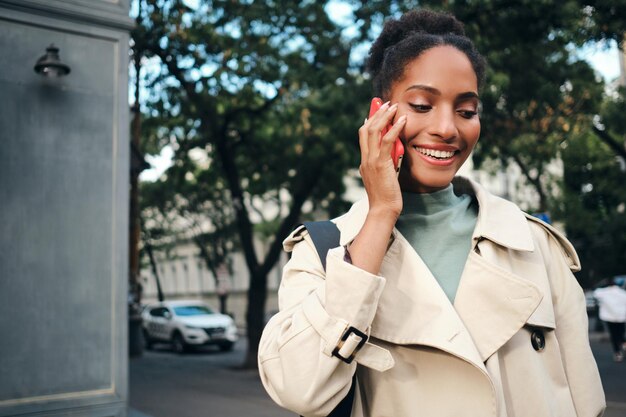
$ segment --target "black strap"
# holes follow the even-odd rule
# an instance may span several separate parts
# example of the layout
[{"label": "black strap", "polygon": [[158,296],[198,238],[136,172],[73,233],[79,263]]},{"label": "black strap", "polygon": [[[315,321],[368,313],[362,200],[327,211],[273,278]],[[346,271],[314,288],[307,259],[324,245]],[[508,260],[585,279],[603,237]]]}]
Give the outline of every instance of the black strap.
[{"label": "black strap", "polygon": [[314,244],[323,266],[325,272],[326,269],[326,256],[329,250],[338,246],[340,242],[340,234],[339,230],[335,224],[329,220],[324,221],[308,222],[303,223],[309,234]]},{"label": "black strap", "polygon": [[[336,225],[332,222],[328,220],[327,221],[307,222],[303,223],[309,234],[313,242],[324,269],[326,272],[326,256],[329,250],[340,245],[340,232]],[[352,379],[351,387],[348,393],[327,417],[350,417],[354,400],[355,389],[356,385],[356,373]]]}]

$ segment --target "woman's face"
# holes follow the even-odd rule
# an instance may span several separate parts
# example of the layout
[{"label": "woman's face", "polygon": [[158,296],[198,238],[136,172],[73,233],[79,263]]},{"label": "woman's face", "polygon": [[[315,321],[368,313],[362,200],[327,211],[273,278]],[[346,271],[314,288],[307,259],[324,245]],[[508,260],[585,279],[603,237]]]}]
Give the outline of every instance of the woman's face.
[{"label": "woman's face", "polygon": [[461,166],[467,159],[478,140],[480,133],[480,122],[478,114],[479,101],[476,74],[466,54],[451,46],[437,46],[424,52],[406,66],[403,78],[393,84],[388,98],[392,103],[399,103],[395,119],[403,115],[407,115],[407,122],[400,136],[405,146],[405,155],[399,179],[402,190],[423,193],[433,192],[447,187]]}]

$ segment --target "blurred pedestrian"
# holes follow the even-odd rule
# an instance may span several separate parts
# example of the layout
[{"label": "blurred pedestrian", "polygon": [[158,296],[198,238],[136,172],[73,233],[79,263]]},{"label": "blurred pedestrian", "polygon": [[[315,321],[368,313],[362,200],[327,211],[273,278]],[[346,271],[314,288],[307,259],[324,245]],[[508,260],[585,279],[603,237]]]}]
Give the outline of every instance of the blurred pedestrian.
[{"label": "blurred pedestrian", "polygon": [[[279,311],[266,325],[259,348],[260,377],[267,391],[278,404],[304,416],[398,417],[415,416],[511,417],[516,416],[550,417],[559,416],[598,417],[606,406],[601,381],[589,344],[585,297],[572,272],[581,269],[577,254],[567,239],[550,225],[522,212],[515,204],[493,195],[473,181],[456,175],[478,141],[481,125],[479,92],[485,75],[485,62],[455,16],[421,9],[387,21],[370,51],[368,66],[376,96],[386,102],[358,129],[361,157],[360,171],[368,196],[334,221],[341,235],[334,249],[318,254],[307,228],[299,227],[283,243],[292,256],[284,271],[279,293]],[[396,176],[397,163],[391,155],[398,137],[404,149],[404,162]]]},{"label": "blurred pedestrian", "polygon": [[607,324],[613,349],[615,362],[622,362],[624,359],[625,350],[624,339],[624,334],[626,330],[626,290],[623,289],[624,282],[624,278],[615,278],[612,285],[602,288],[596,289],[593,296],[598,300],[599,310],[599,318]]}]

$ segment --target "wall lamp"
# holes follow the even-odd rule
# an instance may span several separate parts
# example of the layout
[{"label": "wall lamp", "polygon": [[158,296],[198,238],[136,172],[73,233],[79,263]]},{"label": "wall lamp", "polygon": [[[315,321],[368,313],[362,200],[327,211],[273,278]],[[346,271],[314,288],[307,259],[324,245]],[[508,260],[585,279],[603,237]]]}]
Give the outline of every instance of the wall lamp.
[{"label": "wall lamp", "polygon": [[52,78],[62,77],[70,73],[70,67],[62,62],[59,57],[59,48],[58,48],[52,44],[46,49],[46,54],[39,58],[34,68],[35,72],[44,76]]}]

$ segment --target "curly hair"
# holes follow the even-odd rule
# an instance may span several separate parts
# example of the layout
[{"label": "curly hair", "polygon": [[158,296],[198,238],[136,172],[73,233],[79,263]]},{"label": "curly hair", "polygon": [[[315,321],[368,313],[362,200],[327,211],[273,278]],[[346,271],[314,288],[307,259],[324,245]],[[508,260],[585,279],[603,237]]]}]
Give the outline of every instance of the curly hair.
[{"label": "curly hair", "polygon": [[451,14],[422,9],[408,12],[403,15],[397,20],[393,19],[386,22],[381,33],[371,47],[367,64],[367,68],[372,77],[374,92],[376,96],[387,96],[393,83],[403,78],[405,66],[425,51],[437,46],[448,45],[455,47],[466,55],[470,61],[478,80],[478,87],[481,88],[484,81],[486,63],[484,58],[476,49],[473,43],[465,34],[463,24]]}]

